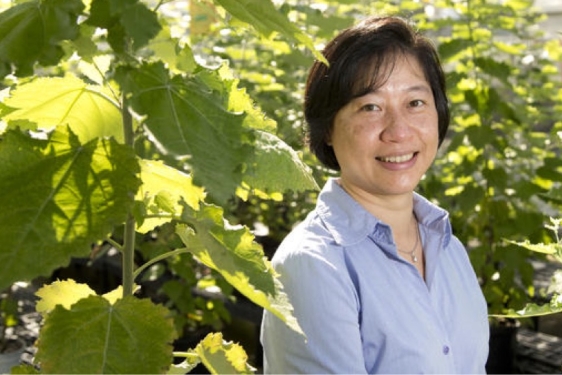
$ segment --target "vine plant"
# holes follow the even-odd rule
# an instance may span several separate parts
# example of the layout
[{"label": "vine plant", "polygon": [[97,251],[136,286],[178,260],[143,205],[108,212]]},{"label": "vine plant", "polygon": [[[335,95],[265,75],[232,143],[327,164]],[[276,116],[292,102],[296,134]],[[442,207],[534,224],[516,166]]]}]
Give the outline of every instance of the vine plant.
[{"label": "vine plant", "polygon": [[[191,253],[199,262],[219,273],[246,298],[276,314],[297,332],[301,332],[277,277],[247,227],[228,225],[221,206],[234,196],[244,197],[251,190],[265,197],[288,191],[317,190],[316,183],[296,152],[274,134],[275,122],[266,118],[244,90],[226,65],[210,68],[198,63],[189,43],[170,36],[171,21],[160,12],[163,0],[153,6],[140,0],[36,0],[15,2],[0,14],[0,74],[4,87],[0,111],[3,129],[0,145],[0,291],[16,281],[46,276],[76,257],[88,257],[93,244],[110,243],[122,253],[122,286],[108,294],[98,296],[88,285],[69,280],[56,281],[39,289],[37,308],[44,316],[35,359],[37,369],[27,368],[18,371],[57,373],[186,373],[202,362],[212,373],[247,373],[253,371],[241,346],[224,341],[220,333],[210,334],[186,353],[173,353],[172,343],[178,336],[168,309],[145,298],[135,297],[136,281],[143,270],[164,258],[182,259],[181,254]],[[223,17],[252,25],[263,38],[278,33],[319,57],[310,39],[268,1],[213,0]],[[141,265],[135,264],[136,237],[165,225],[172,225],[182,245]],[[149,153],[141,151],[140,141],[149,143]]]}]

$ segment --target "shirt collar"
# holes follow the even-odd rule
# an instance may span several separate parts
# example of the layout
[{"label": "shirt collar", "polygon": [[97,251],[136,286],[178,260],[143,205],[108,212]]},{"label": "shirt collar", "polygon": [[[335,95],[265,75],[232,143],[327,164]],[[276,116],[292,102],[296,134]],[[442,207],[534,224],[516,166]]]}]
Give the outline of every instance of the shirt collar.
[{"label": "shirt collar", "polygon": [[[343,246],[349,246],[361,241],[368,236],[374,233],[383,238],[387,236],[386,241],[390,241],[390,227],[368,212],[339,185],[336,178],[330,178],[323,188],[317,200],[316,211],[332,235],[336,243]],[[414,193],[414,209],[419,223],[429,231],[434,231],[444,236],[444,245],[447,246],[452,236],[452,232],[447,212],[429,201],[421,195]]]}]

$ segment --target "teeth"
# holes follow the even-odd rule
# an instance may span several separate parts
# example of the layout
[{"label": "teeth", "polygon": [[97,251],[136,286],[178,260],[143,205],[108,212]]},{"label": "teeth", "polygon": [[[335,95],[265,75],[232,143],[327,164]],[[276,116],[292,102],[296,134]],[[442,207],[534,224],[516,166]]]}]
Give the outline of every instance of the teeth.
[{"label": "teeth", "polygon": [[396,163],[400,163],[405,162],[413,158],[414,154],[412,153],[400,156],[381,157],[379,158],[378,159],[384,162]]}]

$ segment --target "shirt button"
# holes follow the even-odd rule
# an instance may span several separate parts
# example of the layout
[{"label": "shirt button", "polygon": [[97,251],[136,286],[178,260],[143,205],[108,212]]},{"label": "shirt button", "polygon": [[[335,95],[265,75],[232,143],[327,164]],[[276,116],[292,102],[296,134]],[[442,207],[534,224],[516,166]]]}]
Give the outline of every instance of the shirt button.
[{"label": "shirt button", "polygon": [[445,345],[444,347],[443,345],[443,353],[444,355],[448,355],[450,350],[449,346]]}]

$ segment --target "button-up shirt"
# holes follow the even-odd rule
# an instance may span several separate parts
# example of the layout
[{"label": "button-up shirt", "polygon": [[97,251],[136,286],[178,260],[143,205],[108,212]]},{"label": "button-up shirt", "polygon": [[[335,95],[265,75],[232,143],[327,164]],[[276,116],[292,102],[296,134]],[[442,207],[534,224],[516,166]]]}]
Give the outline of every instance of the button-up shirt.
[{"label": "button-up shirt", "polygon": [[414,211],[418,220],[425,259],[425,280],[411,263],[399,256],[390,227],[373,216],[339,186],[336,180],[330,179],[319,195],[316,207],[286,238],[274,255],[272,262],[294,308],[294,313],[307,339],[295,332],[266,310],[262,321],[261,338],[264,349],[264,373],[344,373],[349,374],[372,373],[484,373],[488,352],[489,328],[486,303],[464,247],[452,233],[447,212],[414,193]]}]

